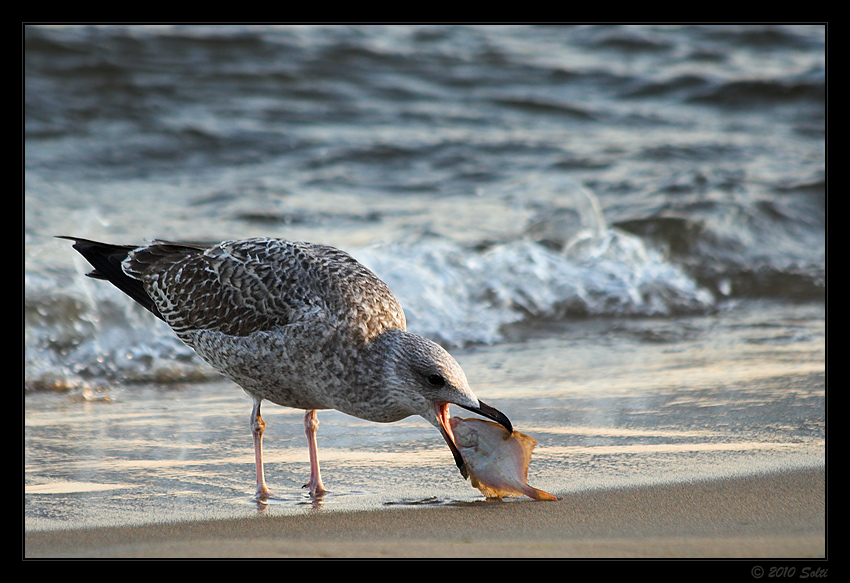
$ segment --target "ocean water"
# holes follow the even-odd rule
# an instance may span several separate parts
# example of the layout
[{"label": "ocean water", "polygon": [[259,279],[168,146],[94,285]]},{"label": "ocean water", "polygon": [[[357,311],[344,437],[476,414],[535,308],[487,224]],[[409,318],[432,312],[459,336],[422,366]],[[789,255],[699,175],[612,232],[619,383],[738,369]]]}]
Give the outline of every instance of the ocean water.
[{"label": "ocean water", "polygon": [[[708,477],[717,473],[823,463],[825,446],[826,195],[825,159],[826,39],[824,26],[28,26],[24,26],[24,476],[27,525],[36,528],[255,512],[248,398],[201,362],[158,321],[107,284],[84,277],[88,265],[56,235],[73,235],[119,243],[140,243],[153,238],[212,241],[266,235],[331,244],[347,250],[387,281],[405,308],[410,329],[441,342],[458,357],[479,397],[499,407],[539,442],[529,477],[533,485],[567,496],[571,489]],[[415,418],[383,427],[330,412],[320,414],[320,452],[331,496],[323,508],[346,508],[428,503],[473,503],[480,497],[458,475],[434,428]],[[307,461],[299,412],[266,406],[270,485],[283,499],[262,511],[313,509],[299,489]]]}]

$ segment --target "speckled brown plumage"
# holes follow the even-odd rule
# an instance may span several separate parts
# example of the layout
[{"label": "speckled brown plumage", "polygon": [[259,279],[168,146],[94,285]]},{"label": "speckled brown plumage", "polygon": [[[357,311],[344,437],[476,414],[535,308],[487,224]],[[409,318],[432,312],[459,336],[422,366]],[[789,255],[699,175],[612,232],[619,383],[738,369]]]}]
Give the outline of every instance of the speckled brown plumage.
[{"label": "speckled brown plumage", "polygon": [[381,280],[346,253],[333,247],[272,239],[250,239],[242,241],[230,241],[211,246],[158,242],[132,251],[124,263],[124,272],[142,281],[168,324],[178,333],[189,330],[209,330],[240,336],[284,326],[321,314],[335,329],[347,329],[352,336],[365,343],[389,328],[406,328],[404,313],[395,297]]},{"label": "speckled brown plumage", "polygon": [[[417,414],[440,429],[464,475],[466,470],[452,438],[448,420],[448,403],[453,403],[496,420],[511,429],[506,416],[476,399],[460,366],[441,346],[407,331],[403,310],[386,284],[347,253],[329,246],[264,238],[204,244],[157,241],[139,247],[106,244],[67,236],[75,242],[74,246],[95,268],[90,276],[109,281],[167,323],[183,341],[220,372],[241,386],[255,401],[251,419],[258,470],[258,495],[269,495],[262,477],[261,437],[264,426],[259,412],[261,400],[309,411],[304,419],[311,448],[311,463],[315,455],[315,410],[332,408],[367,420],[387,422]],[[317,461],[311,464],[311,492],[323,494]]]}]

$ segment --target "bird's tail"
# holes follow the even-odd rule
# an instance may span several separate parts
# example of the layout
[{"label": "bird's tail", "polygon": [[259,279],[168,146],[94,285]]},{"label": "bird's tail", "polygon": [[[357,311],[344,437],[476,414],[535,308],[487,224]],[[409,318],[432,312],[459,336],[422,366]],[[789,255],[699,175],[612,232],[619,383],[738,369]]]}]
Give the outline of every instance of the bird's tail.
[{"label": "bird's tail", "polygon": [[150,297],[145,290],[142,282],[126,274],[122,268],[122,263],[137,246],[108,244],[71,236],[57,236],[60,238],[74,241],[73,248],[79,252],[95,269],[86,274],[90,277],[108,281],[158,317],[164,319]]}]

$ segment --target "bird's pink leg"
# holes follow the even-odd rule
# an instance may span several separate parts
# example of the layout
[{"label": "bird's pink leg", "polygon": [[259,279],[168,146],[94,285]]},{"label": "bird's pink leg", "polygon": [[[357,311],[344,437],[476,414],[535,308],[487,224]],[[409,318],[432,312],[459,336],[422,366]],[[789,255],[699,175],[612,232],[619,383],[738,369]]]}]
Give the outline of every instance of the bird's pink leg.
[{"label": "bird's pink leg", "polygon": [[304,420],[305,430],[308,442],[308,446],[310,459],[310,481],[304,487],[309,488],[312,496],[316,498],[322,497],[326,492],[321,480],[317,448],[316,439],[316,433],[319,425],[316,410],[310,410],[305,413]]},{"label": "bird's pink leg", "polygon": [[256,472],[256,498],[259,500],[266,500],[271,494],[264,480],[262,445],[262,438],[266,425],[260,414],[260,407],[262,399],[254,396],[253,403],[253,407],[251,415],[251,428],[254,445]]}]

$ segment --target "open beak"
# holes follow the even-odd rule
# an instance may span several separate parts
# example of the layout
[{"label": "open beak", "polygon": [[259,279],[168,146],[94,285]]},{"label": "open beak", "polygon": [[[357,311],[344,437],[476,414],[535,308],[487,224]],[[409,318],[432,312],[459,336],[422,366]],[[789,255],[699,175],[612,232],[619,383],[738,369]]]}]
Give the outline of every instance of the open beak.
[{"label": "open beak", "polygon": [[[450,417],[449,410],[449,403],[440,403],[435,405],[435,411],[440,428],[441,434],[448,445],[453,455],[456,464],[465,480],[468,476],[468,474],[465,463],[455,443],[454,436],[449,421]],[[488,418],[500,424],[510,433],[512,433],[512,425],[508,418],[502,413],[496,409],[480,401],[478,408],[459,406]]]}]

